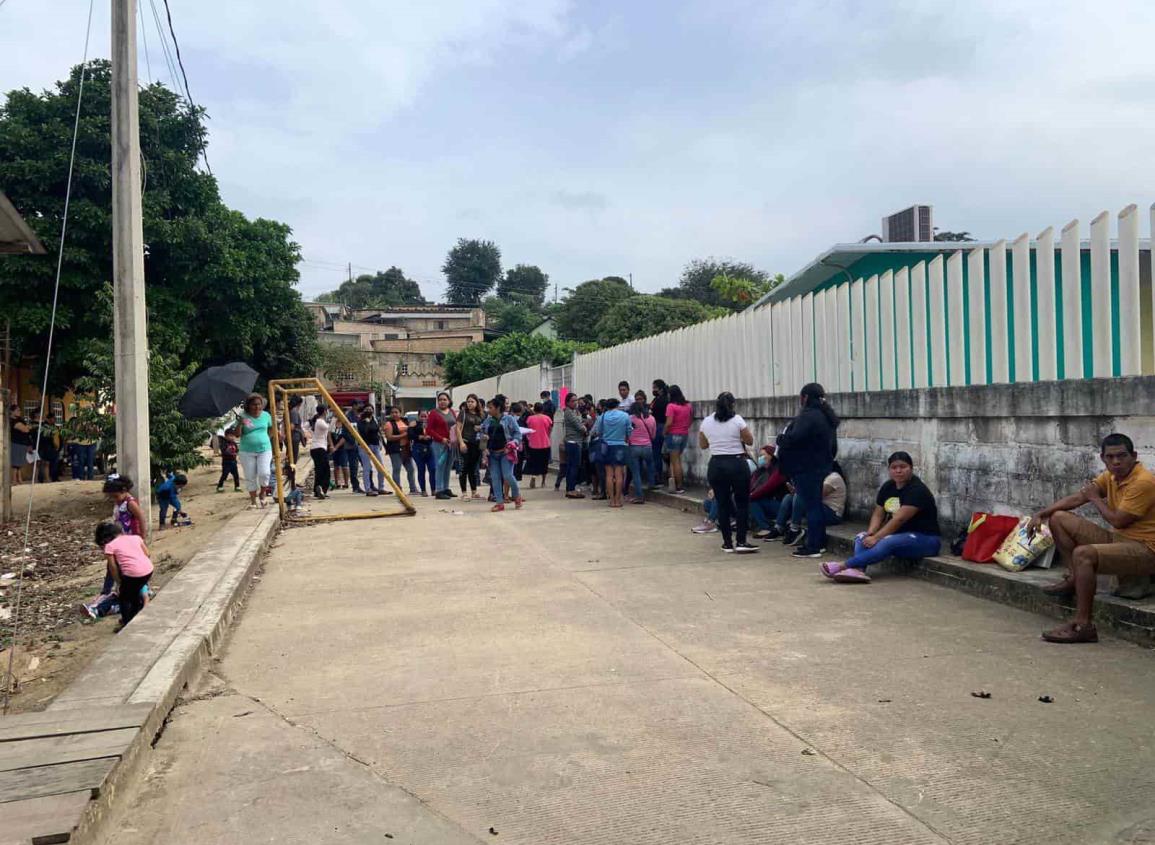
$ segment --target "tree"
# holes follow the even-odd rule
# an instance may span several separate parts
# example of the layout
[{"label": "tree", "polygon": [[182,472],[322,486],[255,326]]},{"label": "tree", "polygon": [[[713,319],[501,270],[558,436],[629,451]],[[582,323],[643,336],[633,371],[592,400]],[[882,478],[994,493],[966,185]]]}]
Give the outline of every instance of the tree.
[{"label": "tree", "polygon": [[724,307],[731,311],[741,311],[744,306],[732,301],[728,300],[711,285],[715,277],[722,275],[747,279],[758,285],[764,285],[772,282],[769,274],[757,269],[751,264],[724,259],[707,258],[709,259],[696,259],[688,263],[682,273],[677,286],[660,291],[661,296],[672,298],[693,300],[707,306]]},{"label": "tree", "polygon": [[741,276],[732,276],[721,272],[711,282],[711,288],[717,292],[725,301],[744,309],[760,299],[785,281],[784,275],[780,273],[763,281]]},{"label": "tree", "polygon": [[460,351],[447,353],[444,360],[444,370],[447,382],[452,385],[462,385],[546,361],[557,367],[572,361],[573,354],[594,351],[595,345],[555,340],[540,336],[519,333],[508,335],[492,342],[468,345]]},{"label": "tree", "polygon": [[355,309],[389,308],[408,305],[424,305],[426,302],[416,281],[407,278],[401,269],[394,266],[383,272],[379,271],[372,275],[365,274],[344,283],[334,291],[317,296],[317,301],[341,303]]},{"label": "tree", "polygon": [[370,354],[358,347],[343,344],[323,343],[320,347],[318,370],[326,377],[335,383],[348,382],[364,385],[372,376],[372,366]]},{"label": "tree", "polygon": [[951,231],[936,231],[933,239],[937,242],[972,242],[976,239],[970,235],[972,233],[965,231],[955,232]]},{"label": "tree", "polygon": [[614,304],[598,322],[596,328],[598,345],[611,346],[700,322],[728,312],[724,309],[710,309],[697,302],[644,294],[636,294]]},{"label": "tree", "polygon": [[[145,178],[142,202],[150,345],[171,358],[170,373],[239,359],[248,361],[266,377],[297,376],[313,372],[316,360],[315,330],[294,286],[300,254],[287,225],[269,220],[251,220],[223,205],[215,179],[195,166],[206,135],[203,113],[160,84],[152,84],[139,92],[141,141]],[[49,385],[55,393],[93,371],[86,358],[93,353],[92,341],[109,338],[112,321],[109,281],[112,277],[110,102],[111,63],[100,59],[87,65],[67,241],[61,273],[61,289]],[[9,92],[0,111],[0,165],[5,191],[52,254],[58,250],[72,132],[81,69],[78,65],[55,89],[36,94],[26,88]],[[43,361],[51,313],[55,260],[31,256],[7,258],[0,266],[0,310],[11,319],[14,353]]]},{"label": "tree", "polygon": [[549,278],[538,266],[520,264],[506,271],[505,276],[498,282],[497,295],[500,299],[519,302],[534,309],[539,309],[543,306],[546,291],[548,287]]},{"label": "tree", "polygon": [[597,326],[602,317],[617,303],[633,296],[633,291],[626,281],[618,277],[607,277],[603,279],[587,281],[572,289],[557,309],[555,317],[559,338],[585,342],[594,342],[597,338]]},{"label": "tree", "polygon": [[459,238],[455,247],[450,250],[442,269],[447,281],[446,302],[451,305],[474,306],[479,304],[486,293],[496,285],[502,274],[500,249],[492,242],[474,239],[470,240]]},{"label": "tree", "polygon": [[486,314],[488,326],[498,331],[506,333],[525,333],[530,331],[543,321],[543,317],[528,306],[516,300],[506,300],[496,296],[486,297],[482,304]]}]

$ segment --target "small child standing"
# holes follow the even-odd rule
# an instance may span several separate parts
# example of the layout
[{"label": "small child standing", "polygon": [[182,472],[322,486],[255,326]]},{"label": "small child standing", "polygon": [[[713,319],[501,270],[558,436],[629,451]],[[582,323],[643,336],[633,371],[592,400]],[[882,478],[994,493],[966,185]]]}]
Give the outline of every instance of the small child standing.
[{"label": "small child standing", "polygon": [[140,536],[124,534],[119,524],[109,521],[96,526],[95,541],[102,549],[106,557],[109,575],[116,581],[118,588],[122,627],[130,622],[145,605],[144,591],[153,572],[153,566],[148,548]]},{"label": "small child standing", "polygon": [[120,526],[124,534],[142,535],[145,517],[139,503],[131,494],[133,483],[129,476],[109,475],[104,483],[102,491],[114,505],[113,518]]},{"label": "small child standing", "polygon": [[231,474],[234,484],[234,492],[241,491],[238,468],[238,443],[236,434],[233,429],[228,429],[218,443],[222,468],[216,489],[218,493],[222,492],[226,480]]},{"label": "small child standing", "polygon": [[187,518],[187,514],[183,512],[180,497],[180,493],[187,484],[187,477],[181,473],[169,473],[164,481],[157,486],[155,490],[160,511],[160,528],[164,528],[169,507],[173,512],[171,524],[174,528],[178,525],[178,518]]}]

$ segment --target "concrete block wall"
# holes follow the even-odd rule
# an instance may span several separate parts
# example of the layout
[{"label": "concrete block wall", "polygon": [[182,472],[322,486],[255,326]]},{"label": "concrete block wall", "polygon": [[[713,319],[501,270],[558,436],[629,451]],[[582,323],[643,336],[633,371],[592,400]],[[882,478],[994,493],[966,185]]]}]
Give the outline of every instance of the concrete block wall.
[{"label": "concrete block wall", "polygon": [[[870,512],[878,486],[886,479],[885,458],[896,449],[911,452],[917,472],[937,496],[944,529],[953,532],[968,521],[972,512],[980,510],[1013,514],[1029,513],[1078,488],[1103,469],[1097,455],[1100,438],[1116,430],[1132,437],[1143,461],[1155,468],[1155,376],[877,392],[834,394],[828,399],[843,420],[839,430],[839,460],[848,478],[851,515],[864,519]],[[771,442],[799,408],[796,397],[757,397],[738,400],[738,411],[752,425],[756,444]],[[696,429],[686,459],[691,479],[704,483],[708,456],[696,448]],[[694,415],[698,420],[713,411],[713,402],[697,402]]]}]

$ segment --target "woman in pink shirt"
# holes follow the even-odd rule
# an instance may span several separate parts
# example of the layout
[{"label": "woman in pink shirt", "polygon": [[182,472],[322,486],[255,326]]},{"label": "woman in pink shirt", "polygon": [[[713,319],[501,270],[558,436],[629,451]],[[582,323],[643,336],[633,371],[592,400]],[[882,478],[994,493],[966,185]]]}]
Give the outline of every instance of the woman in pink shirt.
[{"label": "woman in pink shirt", "polygon": [[675,493],[684,493],[684,476],[682,462],[682,453],[685,449],[693,417],[692,405],[686,400],[680,386],[670,385],[668,392],[669,401],[666,410],[665,439],[663,445],[663,453],[669,455],[671,472],[674,480]]},{"label": "woman in pink shirt", "polygon": [[526,436],[528,447],[524,474],[530,476],[530,488],[534,490],[539,475],[541,479],[541,486],[545,488],[551,449],[551,435],[553,420],[544,413],[544,406],[540,402],[533,405],[533,414],[526,419],[526,426],[533,431]]},{"label": "woman in pink shirt", "polygon": [[106,522],[96,526],[95,541],[102,549],[107,560],[108,572],[117,583],[122,625],[127,625],[144,606],[147,586],[153,570],[149,551],[140,535],[125,534],[117,522]]},{"label": "woman in pink shirt", "polygon": [[[635,504],[645,504],[645,489],[654,486],[653,440],[656,435],[657,423],[651,414],[644,391],[638,390],[630,410],[631,429],[627,439],[629,467],[634,481],[635,496],[631,501]],[[643,474],[645,478],[645,487],[643,487]]]}]

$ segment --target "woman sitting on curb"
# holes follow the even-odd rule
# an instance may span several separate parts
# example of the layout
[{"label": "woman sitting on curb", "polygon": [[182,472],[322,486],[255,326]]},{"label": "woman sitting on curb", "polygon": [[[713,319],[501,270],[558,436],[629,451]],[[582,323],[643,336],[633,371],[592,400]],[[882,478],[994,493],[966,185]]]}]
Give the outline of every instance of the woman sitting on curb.
[{"label": "woman sitting on curb", "polygon": [[889,480],[880,489],[867,531],[858,535],[855,540],[855,554],[844,563],[829,561],[820,565],[821,574],[840,583],[869,583],[871,579],[865,572],[866,567],[889,557],[920,558],[936,555],[940,551],[941,541],[936,502],[933,495],[923,482],[913,474],[913,461],[908,452],[898,451],[888,458]]}]

